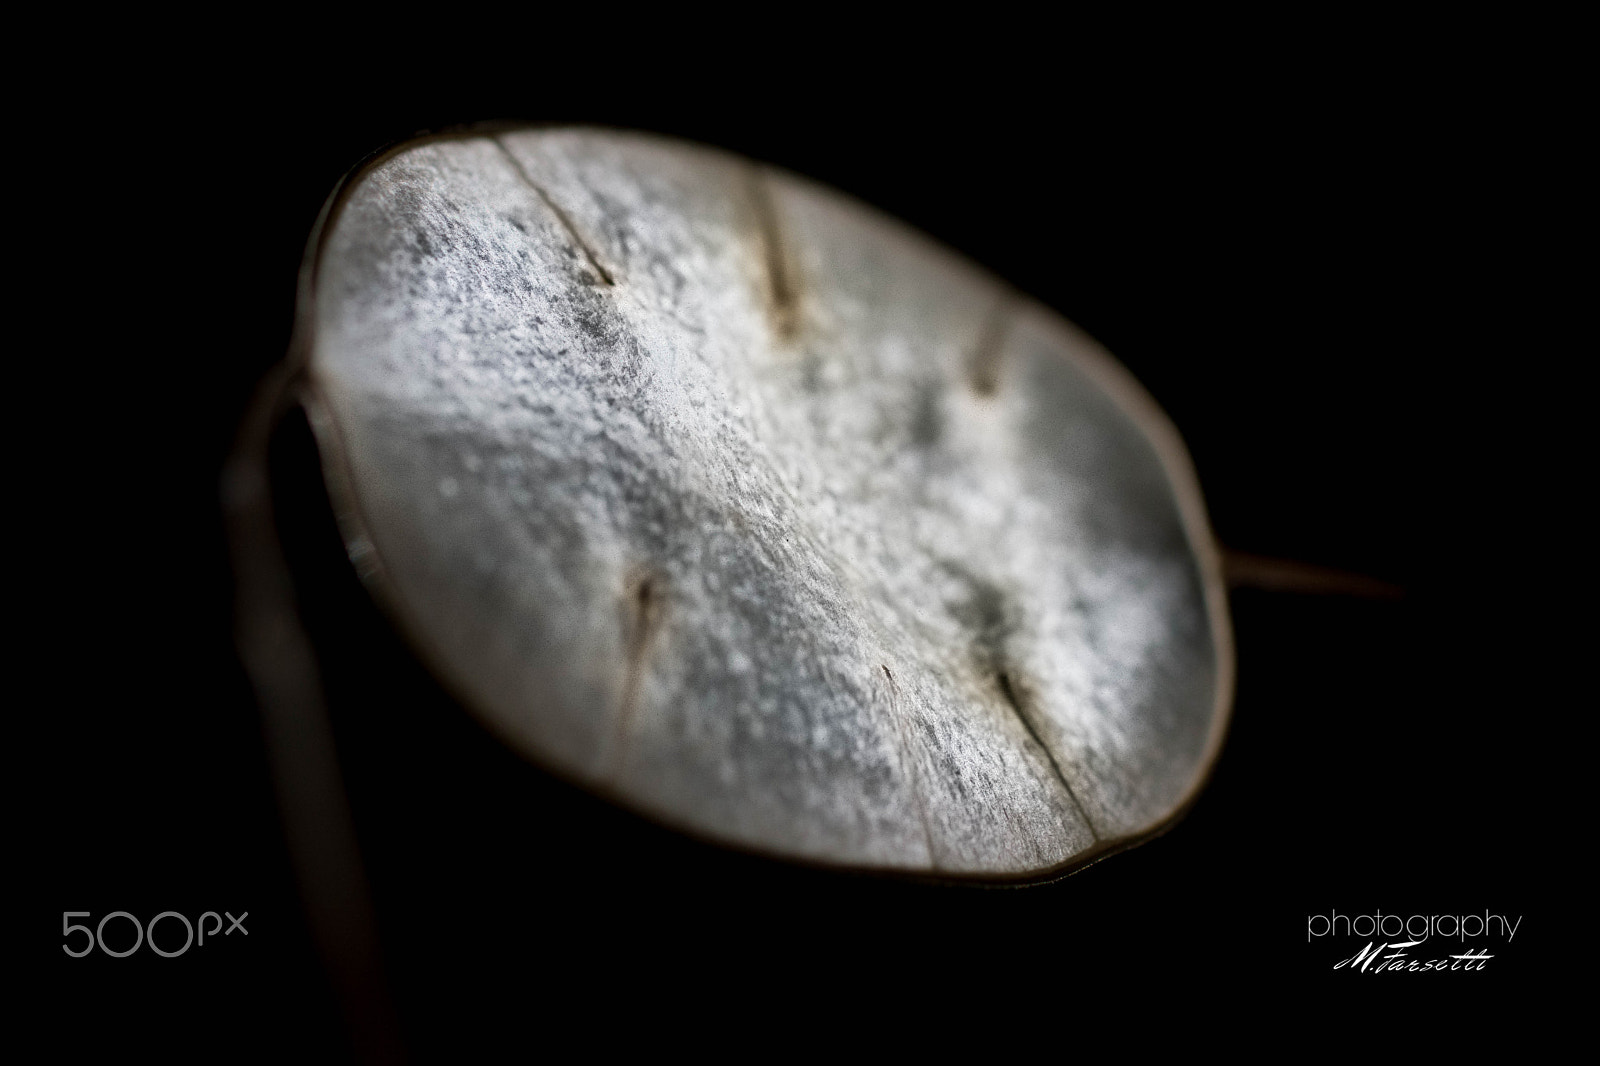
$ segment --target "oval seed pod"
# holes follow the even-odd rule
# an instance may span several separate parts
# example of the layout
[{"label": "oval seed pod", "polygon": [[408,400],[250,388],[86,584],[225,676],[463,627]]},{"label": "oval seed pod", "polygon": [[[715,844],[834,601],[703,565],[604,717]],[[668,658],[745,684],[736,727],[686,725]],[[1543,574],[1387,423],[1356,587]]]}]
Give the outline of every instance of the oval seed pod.
[{"label": "oval seed pod", "polygon": [[394,150],[350,179],[325,222],[301,312],[307,402],[352,560],[427,663],[508,744],[542,766],[663,823],[727,845],[819,864],[987,879],[1054,874],[1158,830],[1191,799],[1216,755],[1231,697],[1232,647],[1216,552],[1187,457],[1172,427],[1134,380],[1080,331],[924,237],[830,190],[709,149],[634,134],[557,128],[426,140]]}]

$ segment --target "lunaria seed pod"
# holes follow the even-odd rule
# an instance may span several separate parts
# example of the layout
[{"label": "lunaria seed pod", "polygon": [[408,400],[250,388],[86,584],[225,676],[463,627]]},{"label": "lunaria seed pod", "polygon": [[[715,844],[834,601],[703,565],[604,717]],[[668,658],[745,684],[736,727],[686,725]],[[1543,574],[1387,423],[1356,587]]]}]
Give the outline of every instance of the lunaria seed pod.
[{"label": "lunaria seed pod", "polygon": [[358,568],[425,661],[502,740],[537,764],[661,823],[733,847],[825,865],[995,880],[1048,876],[1157,831],[1193,797],[1217,751],[1231,694],[1232,648],[1217,555],[1187,456],[1172,427],[1134,380],[1081,331],[925,237],[831,190],[723,153],[648,136],[582,129],[542,129],[418,140],[375,161],[347,181],[321,229],[300,312],[306,399],[348,547]]}]

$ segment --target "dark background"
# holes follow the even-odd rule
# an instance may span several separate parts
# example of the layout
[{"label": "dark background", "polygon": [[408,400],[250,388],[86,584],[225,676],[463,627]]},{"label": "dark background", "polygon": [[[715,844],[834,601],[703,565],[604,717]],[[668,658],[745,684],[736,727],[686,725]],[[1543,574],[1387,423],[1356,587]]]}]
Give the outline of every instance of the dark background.
[{"label": "dark background", "polygon": [[[663,40],[590,49],[552,32],[530,49],[465,23],[363,48],[309,36],[250,63],[225,52],[166,54],[81,76],[94,108],[35,132],[55,150],[18,212],[44,230],[22,319],[38,329],[33,444],[17,454],[41,543],[19,583],[39,590],[19,671],[43,683],[46,731],[24,822],[41,840],[28,962],[70,1035],[138,1049],[196,1036],[211,1046],[338,1056],[342,1038],[295,894],[252,700],[231,648],[231,579],[216,501],[220,466],[252,388],[289,342],[297,266],[318,210],[344,171],[387,142],[463,122],[504,119],[636,127],[718,145],[821,179],[922,228],[1073,319],[1123,360],[1169,413],[1190,446],[1219,538],[1231,547],[1359,571],[1405,587],[1398,602],[1235,592],[1240,685],[1229,740],[1200,802],[1168,835],[1051,885],[998,891],[793,870],[677,841],[549,782],[496,747],[429,682],[343,567],[303,432],[291,426],[276,448],[286,541],[322,654],[405,1032],[425,1054],[472,1039],[702,1039],[729,1015],[764,1022],[769,1039],[885,1020],[927,1035],[975,1024],[1070,1032],[1110,1001],[1158,1014],[1166,1000],[1254,1010],[1342,1005],[1500,1012],[1537,1005],[1571,944],[1565,802],[1550,752],[1571,745],[1562,721],[1581,715],[1558,685],[1578,641],[1551,610],[1582,582],[1557,544],[1576,513],[1559,483],[1561,381],[1577,350],[1549,324],[1577,290],[1548,267],[1562,235],[1567,136],[1547,119],[1568,72],[1536,42],[1366,36],[1312,53],[1295,33],[1268,53],[1213,25],[1202,48],[1183,27],[1049,37],[1023,26],[934,49],[903,40],[683,50]],[[1308,914],[1521,914],[1519,934],[1482,973],[1383,978],[1329,970],[1364,941],[1305,941]],[[57,913],[249,911],[248,930],[172,959],[63,956]]]}]

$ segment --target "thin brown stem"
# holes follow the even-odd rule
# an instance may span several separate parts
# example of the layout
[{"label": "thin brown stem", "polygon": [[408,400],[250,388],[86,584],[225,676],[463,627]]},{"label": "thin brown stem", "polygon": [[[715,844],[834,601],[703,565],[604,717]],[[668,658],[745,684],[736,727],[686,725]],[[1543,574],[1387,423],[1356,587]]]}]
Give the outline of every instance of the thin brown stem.
[{"label": "thin brown stem", "polygon": [[1315,595],[1335,595],[1379,599],[1399,599],[1406,593],[1401,587],[1372,577],[1294,560],[1277,558],[1225,549],[1223,555],[1224,576],[1230,589],[1253,588],[1268,591]]}]

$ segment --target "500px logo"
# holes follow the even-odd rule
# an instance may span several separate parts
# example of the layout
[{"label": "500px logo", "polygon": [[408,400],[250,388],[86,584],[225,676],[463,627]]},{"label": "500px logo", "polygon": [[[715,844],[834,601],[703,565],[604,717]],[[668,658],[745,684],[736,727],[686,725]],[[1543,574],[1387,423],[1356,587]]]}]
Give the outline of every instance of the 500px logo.
[{"label": "500px logo", "polygon": [[[196,941],[196,925],[198,925],[198,945],[204,946],[207,934],[206,919],[214,919],[214,924],[209,933],[214,941],[222,928],[222,916],[213,911],[204,912],[195,924],[177,911],[160,912],[142,926],[134,915],[125,911],[113,911],[103,916],[93,931],[86,925],[72,923],[72,918],[91,918],[91,912],[63,912],[63,935],[66,940],[81,931],[86,939],[80,951],[65,943],[61,947],[68,956],[79,958],[89,955],[98,946],[102,953],[117,959],[131,955],[147,942],[150,949],[162,957],[172,958],[184,955]],[[170,919],[181,923],[187,932],[183,947],[166,951],[155,942],[156,926],[164,919]],[[104,934],[108,922],[118,918],[124,919],[133,927],[135,938],[132,946],[124,950],[114,950],[106,945]],[[236,918],[230,913],[224,912],[230,924],[222,935],[230,935],[236,931],[249,936],[243,924],[247,911]]]},{"label": "500px logo", "polygon": [[[1420,959],[1409,957],[1407,950],[1422,945],[1431,938],[1454,939],[1465,949],[1467,938],[1503,937],[1507,945],[1513,940],[1522,920],[1520,915],[1515,920],[1486,911],[1481,915],[1413,915],[1406,919],[1396,914],[1384,915],[1379,911],[1369,915],[1349,916],[1334,911],[1327,915],[1309,915],[1307,925],[1307,941],[1328,936],[1352,936],[1358,939],[1373,938],[1355,953],[1332,964],[1335,970],[1347,968],[1352,972],[1481,972],[1495,956],[1483,946],[1436,958]],[[1396,938],[1379,943],[1378,937]]]}]

